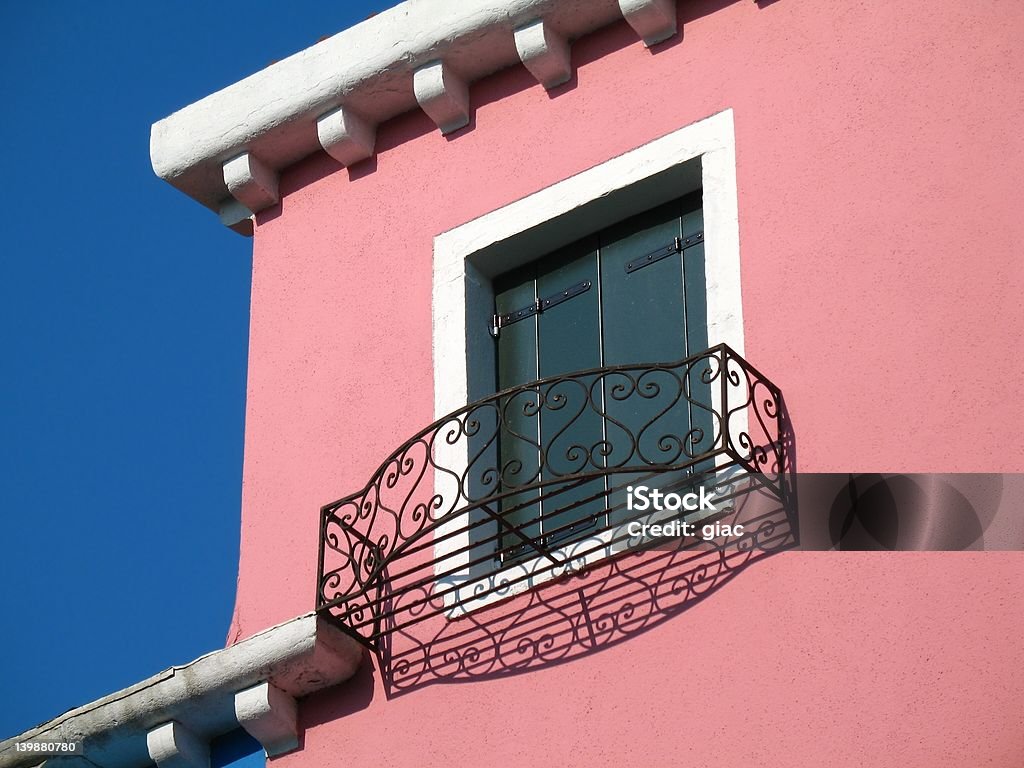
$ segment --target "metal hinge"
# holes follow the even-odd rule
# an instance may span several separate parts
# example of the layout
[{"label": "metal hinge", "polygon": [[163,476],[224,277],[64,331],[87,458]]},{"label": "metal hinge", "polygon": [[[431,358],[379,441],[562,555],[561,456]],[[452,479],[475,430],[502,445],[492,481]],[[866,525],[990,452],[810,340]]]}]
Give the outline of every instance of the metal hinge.
[{"label": "metal hinge", "polygon": [[592,285],[592,281],[586,280],[569,287],[560,292],[542,299],[535,299],[534,303],[521,309],[505,314],[493,314],[492,319],[491,335],[497,339],[500,329],[543,312],[569,299],[588,291]]},{"label": "metal hinge", "polygon": [[704,233],[701,231],[682,238],[676,237],[672,243],[629,262],[625,266],[626,273],[631,273],[674,254],[679,253],[704,241]]}]

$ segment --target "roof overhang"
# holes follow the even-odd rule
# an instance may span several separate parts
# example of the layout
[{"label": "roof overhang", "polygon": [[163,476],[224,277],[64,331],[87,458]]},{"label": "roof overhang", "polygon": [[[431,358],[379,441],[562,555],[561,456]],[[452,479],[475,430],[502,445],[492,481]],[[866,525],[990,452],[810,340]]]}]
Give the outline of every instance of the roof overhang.
[{"label": "roof overhang", "polygon": [[555,88],[571,77],[569,46],[572,40],[624,17],[649,46],[676,34],[675,0],[459,0],[408,0],[178,111],[152,126],[150,149],[153,168],[158,176],[220,215],[224,223],[240,231],[251,231],[250,214],[278,203],[277,174],[282,169],[322,149],[346,166],[371,156],[377,124],[415,108],[422,108],[445,134],[465,126],[469,120],[468,84],[497,71],[522,62],[545,88]]},{"label": "roof overhang", "polygon": [[360,665],[365,651],[354,639],[312,613],[263,631],[234,645],[205,655],[187,665],[174,667],[123,690],[67,712],[46,723],[0,743],[0,768],[17,768],[40,765],[40,753],[18,750],[16,744],[31,742],[76,742],[83,746],[82,756],[46,758],[47,765],[101,765],[107,768],[138,768],[149,765],[199,765],[208,764],[209,740],[243,726],[272,756],[296,749],[299,742],[294,700],[349,679]]}]

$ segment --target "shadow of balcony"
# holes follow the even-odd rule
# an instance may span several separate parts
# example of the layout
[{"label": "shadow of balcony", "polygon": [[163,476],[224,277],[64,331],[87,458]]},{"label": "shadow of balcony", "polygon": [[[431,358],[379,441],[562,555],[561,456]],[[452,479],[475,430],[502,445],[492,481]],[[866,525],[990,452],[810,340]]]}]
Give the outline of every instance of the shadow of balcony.
[{"label": "shadow of balcony", "polygon": [[[756,561],[797,544],[794,474],[795,441],[780,390],[727,346],[721,345],[679,362],[594,369],[532,382],[475,402],[420,431],[394,452],[362,490],[322,508],[317,610],[375,653],[389,696],[435,682],[455,682],[523,672],[599,651],[655,626],[715,592]],[[633,488],[641,485],[675,497],[675,507],[656,509],[634,503]],[[679,507],[685,497],[695,501],[700,488],[716,500],[705,511]],[[686,522],[696,529],[665,535],[656,527]]]},{"label": "shadow of balcony", "polygon": [[[773,495],[753,485],[735,498],[734,510],[713,519],[721,525],[744,525],[742,535],[720,536],[710,541],[674,539],[626,551],[565,575],[504,602],[439,624],[427,621],[384,632],[378,659],[387,694],[394,697],[429,684],[466,682],[524,673],[543,667],[569,662],[614,646],[654,628],[714,594],[760,560],[797,545],[792,513]],[[396,617],[403,616],[401,603],[387,603]],[[443,611],[442,599],[426,602],[431,610]],[[421,593],[405,596],[407,602],[427,595],[430,588]]]}]

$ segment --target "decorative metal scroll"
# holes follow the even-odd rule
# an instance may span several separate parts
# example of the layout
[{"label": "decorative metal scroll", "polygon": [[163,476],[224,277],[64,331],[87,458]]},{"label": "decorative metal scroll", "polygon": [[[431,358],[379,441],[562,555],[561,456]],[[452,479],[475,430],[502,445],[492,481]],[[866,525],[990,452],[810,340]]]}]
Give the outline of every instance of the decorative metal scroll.
[{"label": "decorative metal scroll", "polygon": [[[362,490],[322,507],[318,580],[318,610],[373,651],[388,658],[392,684],[420,679],[431,665],[466,671],[505,641],[512,657],[543,659],[546,633],[537,638],[513,636],[514,617],[541,604],[556,624],[564,617],[562,632],[581,648],[596,645],[598,634],[625,636],[639,607],[636,601],[604,606],[586,591],[586,576],[608,572],[621,584],[648,583],[646,605],[653,614],[664,615],[667,603],[678,604],[678,584],[697,596],[711,566],[725,576],[750,559],[752,551],[790,546],[795,534],[788,524],[792,506],[793,437],[780,390],[725,344],[678,362],[607,367],[562,375],[515,387],[461,408],[412,436],[382,464]],[[626,489],[643,484],[667,492],[711,488],[725,503],[716,514],[721,519],[742,514],[751,522],[745,535],[715,543],[679,541],[667,556],[662,545],[631,533],[630,522],[652,519],[630,507]],[[458,645],[456,640],[473,634],[485,615],[507,638],[489,632],[485,641]],[[664,573],[684,562],[694,564],[695,572]],[[651,584],[664,581],[677,584],[665,595]],[[438,643],[447,647],[451,638],[461,650],[428,650]],[[643,581],[649,567],[662,570],[658,579]],[[591,610],[605,617],[595,624]]]},{"label": "decorative metal scroll", "polygon": [[[725,536],[708,543],[691,542],[674,548],[630,549],[617,556],[603,558],[560,579],[528,591],[493,610],[471,611],[460,620],[426,621],[382,635],[378,652],[381,675],[389,695],[399,695],[428,684],[460,682],[522,673],[550,664],[568,662],[633,638],[706,599],[758,561],[795,545],[795,524],[779,499],[756,483],[738,497],[736,506],[720,519],[723,523],[745,525],[744,535]],[[438,589],[430,584],[419,591],[405,593],[400,600],[411,604]],[[434,610],[443,611],[443,601],[434,599]]]}]

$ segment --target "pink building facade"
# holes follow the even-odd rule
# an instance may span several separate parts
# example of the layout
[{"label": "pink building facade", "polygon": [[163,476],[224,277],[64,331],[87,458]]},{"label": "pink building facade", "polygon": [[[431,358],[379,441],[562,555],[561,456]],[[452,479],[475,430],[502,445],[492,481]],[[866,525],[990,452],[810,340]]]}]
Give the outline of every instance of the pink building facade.
[{"label": "pink building facade", "polygon": [[[560,342],[539,341],[551,309],[491,331],[502,298],[528,283],[544,299],[542,267],[524,283],[508,276],[596,236],[602,307],[613,300],[612,246],[644,229],[647,211],[694,199],[702,221],[688,232],[685,202],[678,237],[701,237],[697,252],[678,240],[663,263],[698,256],[701,351],[684,344],[687,356],[721,344],[771,383],[733,411],[773,451],[775,472],[1017,472],[1022,466],[1020,398],[1024,220],[1017,211],[1024,156],[1021,142],[1024,10],[1013,3],[664,1],[468,0],[458,6],[412,0],[180,111],[153,127],[153,164],[159,174],[254,238],[241,549],[237,598],[226,654],[305,621],[305,660],[250,658],[244,680],[232,672],[194,699],[156,705],[143,725],[151,761],[178,759],[228,728],[189,721],[186,704],[265,684],[252,716],[235,716],[283,768],[330,765],[790,765],[1011,766],[1024,764],[1023,564],[1018,552],[721,552],[690,562],[677,555],[600,550],[575,572],[564,564],[496,589],[524,560],[492,560],[482,582],[472,572],[474,522],[428,521],[448,508],[441,468],[508,458],[498,443],[476,451],[468,415],[426,433],[424,454],[394,452],[428,425],[505,387],[545,376],[544,348],[556,359],[586,345],[586,331],[574,326]],[[372,507],[387,541],[357,550],[323,540]],[[507,378],[500,343],[529,327],[536,375]],[[602,314],[600,366],[653,362],[609,357],[611,315]],[[406,541],[408,558],[381,570],[365,559],[393,554]],[[369,487],[332,521],[322,507]],[[166,752],[155,756],[153,730],[173,722]],[[691,407],[684,433],[692,445],[705,438]],[[378,596],[348,607],[335,599],[359,588]],[[725,395],[708,393],[708,412],[721,416]],[[632,330],[641,349],[657,323]],[[400,603],[422,586],[420,607]],[[463,430],[446,446],[444,428]]]}]

